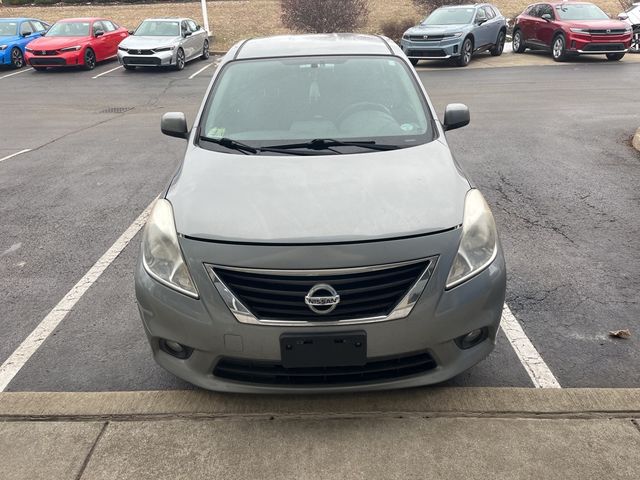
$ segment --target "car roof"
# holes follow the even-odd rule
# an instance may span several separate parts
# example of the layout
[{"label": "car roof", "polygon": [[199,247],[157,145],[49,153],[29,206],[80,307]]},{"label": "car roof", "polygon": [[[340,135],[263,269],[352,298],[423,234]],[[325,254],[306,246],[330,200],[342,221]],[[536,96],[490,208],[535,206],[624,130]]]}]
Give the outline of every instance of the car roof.
[{"label": "car roof", "polygon": [[397,55],[387,38],[378,35],[343,33],[328,34],[284,35],[249,39],[235,45],[229,52],[235,59],[243,59],[273,57],[283,57],[329,55]]},{"label": "car roof", "polygon": [[184,17],[170,17],[166,18],[147,18],[142,21],[176,21],[191,20],[190,18]]},{"label": "car roof", "polygon": [[92,22],[96,21],[107,20],[107,19],[100,17],[80,17],[78,18],[66,18],[58,20],[58,22]]},{"label": "car roof", "polygon": [[37,20],[33,18],[17,17],[14,18],[10,17],[2,17],[4,18],[0,18],[0,22],[20,22],[32,20]]}]

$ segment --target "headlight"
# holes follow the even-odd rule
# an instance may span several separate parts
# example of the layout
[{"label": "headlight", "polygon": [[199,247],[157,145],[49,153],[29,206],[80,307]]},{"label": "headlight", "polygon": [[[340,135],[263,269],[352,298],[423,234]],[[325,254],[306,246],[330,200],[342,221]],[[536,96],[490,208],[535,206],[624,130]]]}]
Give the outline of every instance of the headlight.
[{"label": "headlight", "polygon": [[462,36],[463,32],[456,32],[454,33],[446,34],[445,37],[452,37],[456,38]]},{"label": "headlight", "polygon": [[67,47],[59,49],[60,52],[63,52],[76,51],[80,50],[82,47],[78,45],[79,46],[75,46]]},{"label": "headlight", "polygon": [[580,28],[570,28],[571,32],[576,33],[586,34],[590,34],[590,32],[588,29]]},{"label": "headlight", "polygon": [[0,46],[0,51],[3,51],[7,49],[8,45],[3,45],[5,44],[1,45]]},{"label": "headlight", "polygon": [[455,258],[447,279],[446,288],[450,289],[472,277],[484,269],[493,261],[497,253],[497,233],[494,219],[488,205],[479,190],[473,189],[466,194],[461,241]]},{"label": "headlight", "polygon": [[167,47],[155,48],[154,51],[157,52],[170,51],[174,50],[175,47],[171,46],[172,47]]},{"label": "headlight", "polygon": [[[625,28],[625,32],[627,33],[631,33],[633,30],[634,29],[630,26],[626,26]],[[1,50],[1,46],[0,48]]]},{"label": "headlight", "polygon": [[198,293],[182,255],[177,236],[171,203],[164,199],[158,199],[152,210],[143,233],[142,246],[143,264],[146,271],[155,279],[169,287],[193,298],[198,298]]},{"label": "headlight", "polygon": [[118,50],[125,52],[128,52],[128,49],[123,47],[120,47],[119,45]]}]

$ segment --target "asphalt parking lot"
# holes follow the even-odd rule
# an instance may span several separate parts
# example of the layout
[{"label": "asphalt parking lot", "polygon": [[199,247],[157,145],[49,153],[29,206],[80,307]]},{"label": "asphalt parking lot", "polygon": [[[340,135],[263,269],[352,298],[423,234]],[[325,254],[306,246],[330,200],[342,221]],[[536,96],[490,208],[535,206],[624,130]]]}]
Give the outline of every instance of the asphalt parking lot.
[{"label": "asphalt parking lot", "polygon": [[[630,137],[640,125],[637,104],[637,79],[640,75],[640,63],[579,61],[560,65],[471,69],[419,68],[420,76],[440,113],[451,102],[467,103],[473,116],[470,126],[447,135],[458,160],[485,194],[497,219],[509,271],[506,303],[525,336],[524,342],[501,332],[495,352],[486,360],[448,384],[462,386],[549,386],[550,378],[562,387],[636,387],[640,385],[640,308],[637,295],[640,284],[640,238],[638,229],[640,156],[630,145]],[[57,305],[67,314],[48,337],[37,339],[37,348],[6,386],[5,391],[105,391],[181,389],[192,388],[154,364],[136,310],[133,288],[133,268],[138,251],[139,233],[110,261],[68,313],[58,304],[124,232],[137,233],[130,227],[168,183],[181,159],[184,142],[161,135],[159,125],[161,113],[181,110],[192,120],[215,68],[213,59],[189,63],[184,71],[125,71],[111,61],[92,71],[0,71],[0,262],[0,364],[4,363]],[[625,340],[608,337],[609,330],[629,328],[633,335]],[[542,385],[531,374],[531,370],[547,374]]]}]

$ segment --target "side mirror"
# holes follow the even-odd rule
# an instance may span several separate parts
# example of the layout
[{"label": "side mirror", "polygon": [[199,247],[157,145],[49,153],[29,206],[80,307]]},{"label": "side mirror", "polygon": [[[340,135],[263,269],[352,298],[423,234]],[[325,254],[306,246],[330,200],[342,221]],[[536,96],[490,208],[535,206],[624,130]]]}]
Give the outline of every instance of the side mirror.
[{"label": "side mirror", "polygon": [[445,131],[447,131],[463,127],[470,123],[470,113],[467,106],[459,103],[447,105],[445,109],[444,120],[443,126]]},{"label": "side mirror", "polygon": [[134,35],[135,31],[133,30],[128,30],[128,34],[130,35]]},{"label": "side mirror", "polygon": [[187,139],[189,135],[185,114],[181,112],[168,112],[163,115],[161,121],[161,130],[163,134],[173,137]]},{"label": "side mirror", "polygon": [[618,15],[618,19],[621,20],[628,20],[629,17],[628,16],[626,13],[622,13]]},{"label": "side mirror", "polygon": [[197,30],[201,30],[203,28],[199,25],[197,25],[196,28]]},{"label": "side mirror", "polygon": [[192,35],[192,32],[190,31],[186,31],[185,30],[184,35],[185,38]]},{"label": "side mirror", "polygon": [[546,21],[551,21],[552,19],[551,14],[547,13],[545,13],[540,17]]},{"label": "side mirror", "polygon": [[94,35],[96,38],[101,36],[104,35],[104,31],[98,30],[94,32]]},{"label": "side mirror", "polygon": [[26,31],[22,33],[22,37],[27,37],[32,35],[34,33],[30,31]]}]

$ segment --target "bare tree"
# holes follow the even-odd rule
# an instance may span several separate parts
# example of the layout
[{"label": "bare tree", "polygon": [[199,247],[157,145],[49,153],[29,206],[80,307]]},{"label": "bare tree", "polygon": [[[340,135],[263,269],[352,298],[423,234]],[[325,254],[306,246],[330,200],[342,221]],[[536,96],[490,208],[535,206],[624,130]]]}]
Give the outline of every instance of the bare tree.
[{"label": "bare tree", "polygon": [[300,32],[316,33],[349,32],[356,30],[365,24],[369,13],[368,0],[281,0],[282,20],[284,25],[292,30]]}]

